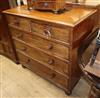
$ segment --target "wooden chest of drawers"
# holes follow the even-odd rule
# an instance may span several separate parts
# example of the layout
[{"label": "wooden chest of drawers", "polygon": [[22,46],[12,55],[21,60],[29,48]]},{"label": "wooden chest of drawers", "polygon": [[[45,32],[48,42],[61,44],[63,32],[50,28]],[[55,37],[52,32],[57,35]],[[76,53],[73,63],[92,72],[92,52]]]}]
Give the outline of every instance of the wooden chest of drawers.
[{"label": "wooden chest of drawers", "polygon": [[82,41],[90,34],[88,33],[93,33],[98,27],[98,25],[96,21],[97,15],[97,11],[93,9],[91,9],[75,8],[62,14],[57,15],[49,12],[40,12],[35,10],[31,11],[25,10],[28,8],[24,6],[16,8],[5,11],[4,12],[8,22],[8,26],[14,43],[19,60],[20,63],[24,66],[28,68],[39,75],[48,80],[57,86],[61,88],[66,91],[67,94],[70,94],[73,88],[80,78],[80,71],[77,62],[77,50]]}]

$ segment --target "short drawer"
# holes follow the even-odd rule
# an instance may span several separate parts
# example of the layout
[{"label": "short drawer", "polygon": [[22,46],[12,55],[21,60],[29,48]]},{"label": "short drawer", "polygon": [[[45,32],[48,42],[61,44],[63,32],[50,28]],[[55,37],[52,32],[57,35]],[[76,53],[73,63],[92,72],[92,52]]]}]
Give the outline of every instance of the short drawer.
[{"label": "short drawer", "polygon": [[42,64],[36,61],[31,58],[28,57],[28,56],[21,54],[23,53],[18,52],[18,56],[21,63],[25,66],[31,70],[35,73],[39,75],[53,83],[58,86],[64,89],[67,89],[68,87],[68,77],[62,75],[53,70]]},{"label": "short drawer", "polygon": [[46,24],[45,22],[45,24],[33,21],[31,23],[31,29],[32,33],[34,33],[41,36],[48,38],[54,39],[54,40],[68,43],[70,42],[70,38],[69,33],[70,35],[70,29],[66,27],[67,28],[61,28],[59,25],[59,27]]},{"label": "short drawer", "polygon": [[55,55],[65,59],[67,60],[71,59],[69,57],[69,48],[65,46],[55,43],[51,41],[49,41],[47,40],[32,34],[33,35],[26,33],[25,33],[19,30],[13,29],[11,28],[10,30],[12,34],[12,36],[18,39],[22,40],[27,43],[31,45],[32,46],[34,46],[46,51],[53,55]]},{"label": "short drawer", "polygon": [[7,19],[9,25],[20,28],[21,29],[25,31],[26,31],[30,32],[31,28],[30,27],[30,20],[26,18],[16,16],[10,15],[6,15]]},{"label": "short drawer", "polygon": [[34,59],[38,60],[39,61],[49,67],[52,68],[52,69],[57,71],[63,74],[68,75],[68,67],[69,67],[67,63],[68,62],[65,62],[52,56],[45,53],[33,47],[27,45],[17,40],[14,40],[15,45],[17,49],[17,51],[19,51],[23,53],[28,55]]}]

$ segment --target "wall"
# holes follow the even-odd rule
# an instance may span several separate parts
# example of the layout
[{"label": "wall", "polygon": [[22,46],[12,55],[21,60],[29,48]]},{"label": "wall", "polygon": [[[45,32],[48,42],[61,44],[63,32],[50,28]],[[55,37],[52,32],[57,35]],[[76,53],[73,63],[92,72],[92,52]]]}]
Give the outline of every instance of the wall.
[{"label": "wall", "polygon": [[18,6],[16,4],[16,0],[9,0],[9,4],[11,8]]}]

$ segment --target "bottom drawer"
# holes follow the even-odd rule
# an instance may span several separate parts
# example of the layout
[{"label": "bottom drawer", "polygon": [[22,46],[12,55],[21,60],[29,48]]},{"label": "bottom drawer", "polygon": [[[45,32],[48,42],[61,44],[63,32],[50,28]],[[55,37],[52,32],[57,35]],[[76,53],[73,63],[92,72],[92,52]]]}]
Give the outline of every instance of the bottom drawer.
[{"label": "bottom drawer", "polygon": [[36,61],[31,58],[30,58],[27,56],[19,52],[17,53],[21,64],[22,64],[37,74],[48,80],[57,86],[61,88],[66,90],[68,87],[68,77],[64,76],[60,74],[55,71],[52,70],[46,66],[41,64],[40,63]]}]

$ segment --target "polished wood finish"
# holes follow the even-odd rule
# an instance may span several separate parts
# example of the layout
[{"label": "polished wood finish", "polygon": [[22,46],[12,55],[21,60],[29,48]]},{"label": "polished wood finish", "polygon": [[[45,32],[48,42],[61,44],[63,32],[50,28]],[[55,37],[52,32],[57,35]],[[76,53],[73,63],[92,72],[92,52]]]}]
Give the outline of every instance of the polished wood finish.
[{"label": "polished wood finish", "polygon": [[[20,7],[4,11],[4,13],[8,21],[8,24],[11,35],[18,55],[19,61],[22,65],[30,69],[34,72],[45,78],[64,90],[68,94],[70,94],[73,88],[80,78],[80,70],[77,63],[77,51],[80,44],[82,43],[86,36],[90,35],[89,34],[94,32],[98,27],[98,25],[96,21],[97,15],[97,10],[93,9],[81,8],[74,8],[70,10],[58,15],[51,12],[43,12],[34,10],[30,11],[27,10],[27,6],[23,6],[21,7]],[[21,20],[18,24],[21,24],[17,26],[13,19],[9,19],[9,17],[17,18]]]},{"label": "polished wood finish", "polygon": [[67,28],[61,28],[58,26],[52,26],[52,24],[49,25],[47,22],[47,24],[42,22],[36,21],[33,20],[31,24],[32,29],[31,27],[33,33],[38,34],[38,35],[43,36],[48,38],[48,37],[52,39],[54,39],[58,41],[62,41],[68,43],[69,43],[70,38],[69,34],[70,32],[70,28],[66,27]]},{"label": "polished wood finish", "polygon": [[19,28],[21,28],[26,31],[30,31],[30,21],[28,19],[15,16],[8,15],[5,17],[7,17],[9,25],[11,25],[15,26]]},{"label": "polished wood finish", "polygon": [[[96,2],[96,1],[92,1],[90,0],[90,2],[88,0],[85,1],[80,3],[70,3],[70,2],[66,2],[65,8],[66,10],[69,10],[73,8],[89,8],[90,9],[92,8],[92,9],[97,9],[98,10],[98,18],[97,19],[99,20],[97,21],[99,23],[99,28],[100,28],[100,4],[99,1]],[[87,3],[89,3],[87,4]],[[88,1],[88,2],[87,1]]]},{"label": "polished wood finish", "polygon": [[68,86],[68,77],[64,76],[59,73],[58,73],[50,68],[44,65],[39,62],[38,62],[35,60],[26,55],[22,55],[24,54],[18,52],[18,54],[20,61],[23,65],[27,67],[34,72],[39,75],[43,77],[56,85],[60,87],[61,87],[61,88],[66,90],[66,89]]},{"label": "polished wood finish", "polygon": [[4,13],[11,14],[11,15],[15,15],[28,18],[35,20],[33,19],[38,20],[40,21],[38,22],[42,21],[42,22],[46,21],[46,24],[51,23],[53,24],[51,25],[57,25],[55,26],[63,25],[59,27],[62,27],[66,29],[66,25],[68,27],[73,27],[80,23],[84,20],[86,20],[87,17],[92,15],[98,11],[93,9],[77,8],[73,8],[73,9],[69,11],[65,11],[64,13],[57,15],[59,14],[54,14],[50,12],[44,12],[33,10],[34,11],[29,11],[27,10],[27,6],[21,6],[23,7],[12,8],[12,10],[8,10],[4,11]]},{"label": "polished wood finish", "polygon": [[69,47],[66,47],[60,44],[52,42],[53,41],[46,40],[42,38],[37,36],[33,33],[34,34],[30,33],[24,33],[23,31],[15,29],[16,28],[11,27],[10,30],[14,39],[18,39],[23,41],[27,43],[31,46],[33,46],[41,49],[44,50],[50,54],[56,56],[56,55],[60,57],[61,59],[61,57],[65,59],[69,60],[69,56],[70,58],[69,53]]},{"label": "polished wood finish", "polygon": [[14,41],[14,42],[16,46],[17,50],[18,51],[19,51],[23,53],[28,55],[34,59],[35,59],[44,64],[48,66],[49,68],[50,66],[53,70],[57,70],[57,71],[67,75],[68,73],[68,67],[71,65],[67,65],[67,62],[66,61],[62,61],[62,60],[56,58],[56,57],[49,55],[45,53],[41,50],[35,47],[33,47],[27,44],[24,44],[24,42],[17,40]]}]

